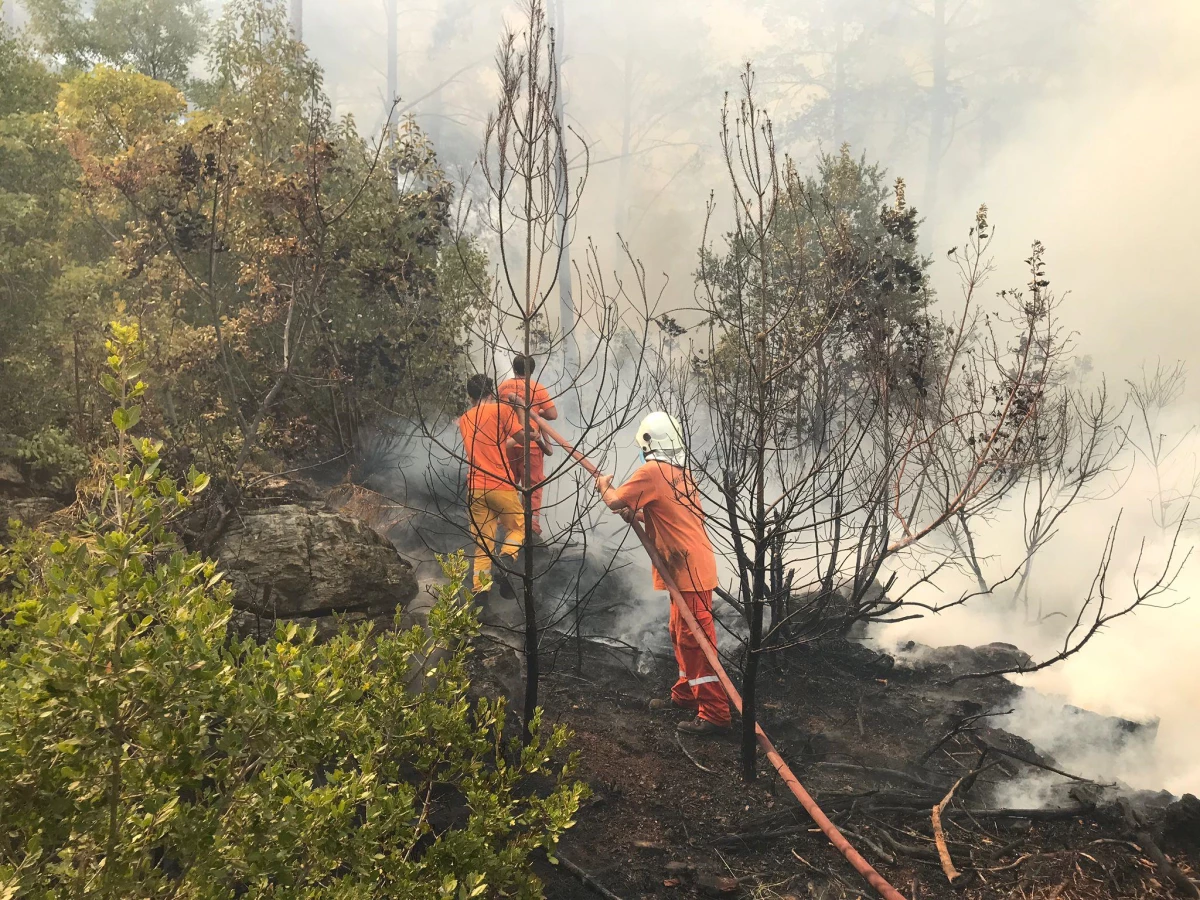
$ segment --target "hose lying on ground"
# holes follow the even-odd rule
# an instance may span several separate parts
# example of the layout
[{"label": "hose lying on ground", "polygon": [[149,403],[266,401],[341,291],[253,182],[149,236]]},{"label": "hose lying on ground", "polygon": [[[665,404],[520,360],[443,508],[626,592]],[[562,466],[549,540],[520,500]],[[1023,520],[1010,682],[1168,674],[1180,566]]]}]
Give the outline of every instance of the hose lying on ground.
[{"label": "hose lying on ground", "polygon": [[[904,900],[906,899],[857,852],[824,813],[794,775],[761,727],[756,722],[755,730],[758,743],[782,780],[833,845],[884,900]],[[695,638],[729,698],[740,714],[742,710],[741,696],[723,668],[715,649],[708,641],[669,573],[660,555],[640,524],[635,521],[630,524],[667,587],[671,598]],[[538,428],[548,437],[557,443],[591,475],[597,478],[603,474],[595,465],[540,418],[535,417]]]},{"label": "hose lying on ground", "polygon": [[607,900],[622,900],[622,898],[605,888],[591,875],[574,863],[559,853],[556,858],[566,869],[586,886]]}]

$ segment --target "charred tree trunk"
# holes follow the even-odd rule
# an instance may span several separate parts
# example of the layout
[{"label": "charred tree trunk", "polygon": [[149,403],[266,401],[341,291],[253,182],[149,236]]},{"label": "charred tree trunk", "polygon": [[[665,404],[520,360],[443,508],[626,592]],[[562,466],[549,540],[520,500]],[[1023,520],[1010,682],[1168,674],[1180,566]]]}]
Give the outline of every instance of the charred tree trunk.
[{"label": "charred tree trunk", "polygon": [[[759,275],[758,294],[759,329],[755,339],[757,345],[755,382],[756,388],[754,467],[754,557],[751,605],[752,609],[746,668],[743,686],[742,768],[744,781],[753,781],[756,777],[756,683],[760,662],[764,605],[768,602],[768,535],[766,493],[767,453],[768,438],[767,427],[770,372],[767,347],[769,295],[768,246],[768,202],[764,196],[764,185],[759,171],[759,181],[756,187],[758,207],[755,225]],[[757,159],[757,145],[753,151]]]},{"label": "charred tree trunk", "polygon": [[527,744],[531,737],[530,726],[535,716],[538,705],[538,688],[540,676],[540,666],[538,641],[537,612],[532,589],[533,574],[532,569],[532,558],[527,548],[525,552],[525,567],[523,575],[524,587],[524,609],[525,623],[524,648],[526,667],[526,682],[523,709],[523,734]]},{"label": "charred tree trunk", "polygon": [[779,528],[779,524],[777,519],[776,524],[776,534],[772,543],[772,548],[770,572],[771,580],[770,585],[771,607],[772,616],[771,623],[774,639],[781,642],[786,640],[784,621],[786,617],[786,605],[783,551],[783,535]]},{"label": "charred tree trunk", "polygon": [[757,679],[761,665],[764,609],[767,602],[767,561],[765,529],[755,522],[755,546],[753,567],[752,590],[748,611],[750,615],[747,654],[743,677],[741,755],[743,779],[748,782],[757,779],[756,761],[757,753],[756,725]]}]

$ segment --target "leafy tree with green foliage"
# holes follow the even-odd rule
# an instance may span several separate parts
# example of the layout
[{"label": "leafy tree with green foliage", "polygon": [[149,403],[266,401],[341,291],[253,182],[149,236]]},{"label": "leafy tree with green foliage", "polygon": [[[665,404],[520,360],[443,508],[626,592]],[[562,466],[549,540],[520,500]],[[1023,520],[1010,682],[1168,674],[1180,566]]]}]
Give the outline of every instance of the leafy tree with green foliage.
[{"label": "leafy tree with green foliage", "polygon": [[[755,99],[753,69],[746,67],[739,99],[724,108],[721,136],[730,185],[734,224],[721,247],[703,246],[698,295],[705,316],[686,355],[669,353],[660,402],[676,413],[689,436],[689,464],[700,490],[723,515],[713,518],[715,543],[738,576],[732,592],[716,589],[746,620],[742,720],[742,777],[755,778],[757,677],[765,655],[862,622],[918,617],[989,594],[997,580],[943,602],[928,603],[911,595],[975,553],[969,537],[959,547],[952,530],[992,514],[1047,458],[1047,403],[1059,403],[1056,393],[1068,348],[1056,316],[1058,300],[1047,292],[1039,244],[1028,261],[1032,277],[1028,292],[1002,293],[1007,312],[985,312],[980,305],[981,287],[991,268],[987,250],[992,234],[986,207],[980,207],[964,248],[948,256],[960,273],[963,300],[957,309],[932,309],[924,259],[917,250],[917,216],[898,180],[889,204],[881,171],[851,157],[848,151],[823,160],[815,178],[803,178],[776,146],[771,119]],[[1065,426],[1069,434],[1090,433],[1086,424]]]},{"label": "leafy tree with green foliage", "polygon": [[52,109],[57,90],[56,80],[46,67],[34,57],[27,45],[14,34],[4,20],[0,17],[0,117]]},{"label": "leafy tree with green foliage", "polygon": [[770,352],[781,361],[791,359],[818,334],[824,364],[816,375],[788,365],[771,382],[789,398],[781,401],[785,428],[804,440],[824,430],[818,410],[808,409],[797,397],[817,389],[845,393],[871,390],[869,382],[883,375],[892,385],[919,386],[937,357],[939,338],[928,311],[933,295],[926,274],[931,261],[918,251],[918,211],[906,202],[904,181],[889,182],[884,168],[852,156],[847,145],[837,154],[819,156],[813,173],[803,177],[787,159],[778,163],[779,195],[764,215],[761,232],[738,228],[725,235],[722,248],[702,247],[698,280],[723,334],[712,357],[700,365],[723,367],[733,379],[729,386],[736,391],[739,361],[752,351],[743,345],[740,323],[764,320],[773,324],[766,339]]},{"label": "leafy tree with green foliage", "polygon": [[457,247],[449,229],[450,186],[429,143],[409,122],[393,151],[363,141],[350,120],[334,121],[318,68],[290,35],[283,8],[256,0],[238,0],[228,5],[210,50],[213,95],[206,107],[189,111],[178,90],[140,74],[99,66],[65,86],[58,105],[59,122],[82,173],[81,191],[98,220],[116,234],[122,296],[145,327],[160,390],[153,427],[174,445],[193,448],[216,474],[239,472],[261,448],[275,458],[338,450],[360,467],[377,452],[372,440],[393,417],[409,410],[416,393],[439,402],[452,394],[464,348],[463,327],[473,308],[471,286],[485,279],[483,256],[472,246]]},{"label": "leafy tree with green foliage", "polygon": [[0,448],[0,455],[20,463],[37,485],[56,490],[70,488],[85,456],[79,446],[96,434],[94,381],[103,350],[96,338],[104,320],[99,311],[117,283],[106,261],[112,256],[112,240],[96,225],[76,192],[79,171],[61,139],[52,111],[58,88],[55,78],[24,43],[0,27],[0,309]]},{"label": "leafy tree with green foliage", "polygon": [[[477,285],[486,281],[484,255],[448,227],[453,191],[428,140],[408,121],[394,145],[363,140],[351,119],[335,120],[322,88],[322,72],[290,34],[284,8],[258,0],[229,3],[209,46],[210,79],[190,105],[177,87],[99,55],[78,58],[79,66],[107,59],[67,81],[53,105],[57,78],[26,46],[0,34],[0,206],[0,294],[6,313],[0,327],[0,453],[45,487],[68,491],[85,449],[104,441],[104,397],[94,388],[104,360],[103,324],[114,315],[131,315],[141,326],[156,377],[143,428],[164,440],[173,468],[197,458],[221,480],[224,499],[235,474],[251,464],[270,469],[281,460],[343,457],[364,476],[406,435],[394,425],[417,406],[454,396]],[[97,18],[118,7],[96,7]]]},{"label": "leafy tree with green foliage", "polygon": [[188,86],[190,65],[202,47],[208,15],[201,0],[97,0],[86,9],[82,0],[24,0],[30,15],[30,26],[44,52],[63,61],[68,68],[85,71],[98,64],[127,68],[180,87]]},{"label": "leafy tree with green foliage", "polygon": [[[542,895],[527,858],[538,847],[551,853],[585,792],[566,768],[550,768],[566,737],[561,728],[546,736],[534,721],[534,740],[525,747],[505,742],[503,701],[468,701],[466,662],[477,621],[461,590],[466,567],[461,555],[446,562],[449,581],[430,617],[430,631],[344,631],[327,644],[315,644],[313,630],[284,625],[265,646],[229,637],[230,593],[212,562],[180,549],[170,527],[204,489],[209,479],[192,469],[183,488],[163,473],[160,443],[135,436],[146,398],[136,325],[113,324],[104,387],[115,403],[116,444],[105,457],[107,472],[84,519],[56,539],[27,531],[0,553],[0,896],[149,897],[454,898]],[[423,670],[434,646],[446,651],[432,672]],[[427,686],[416,693],[408,685],[423,674]]]}]

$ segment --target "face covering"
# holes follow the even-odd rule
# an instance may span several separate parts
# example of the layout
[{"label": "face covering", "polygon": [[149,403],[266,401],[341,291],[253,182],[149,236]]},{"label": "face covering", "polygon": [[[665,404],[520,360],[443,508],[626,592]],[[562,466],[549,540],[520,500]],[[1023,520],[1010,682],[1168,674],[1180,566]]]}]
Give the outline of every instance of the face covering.
[{"label": "face covering", "polygon": [[639,458],[641,463],[644,464],[646,461],[645,452],[639,449]]}]

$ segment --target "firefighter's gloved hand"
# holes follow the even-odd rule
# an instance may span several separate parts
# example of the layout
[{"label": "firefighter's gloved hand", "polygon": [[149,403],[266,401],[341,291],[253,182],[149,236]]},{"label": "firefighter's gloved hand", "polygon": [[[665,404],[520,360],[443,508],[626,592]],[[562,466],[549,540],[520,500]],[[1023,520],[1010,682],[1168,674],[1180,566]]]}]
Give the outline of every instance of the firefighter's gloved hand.
[{"label": "firefighter's gloved hand", "polygon": [[609,475],[598,475],[595,480],[595,488],[598,493],[603,496],[607,491],[611,489],[613,480],[613,476]]},{"label": "firefighter's gloved hand", "polygon": [[627,507],[619,511],[619,514],[626,522],[631,524],[635,521],[644,523],[644,516],[642,511]]}]

